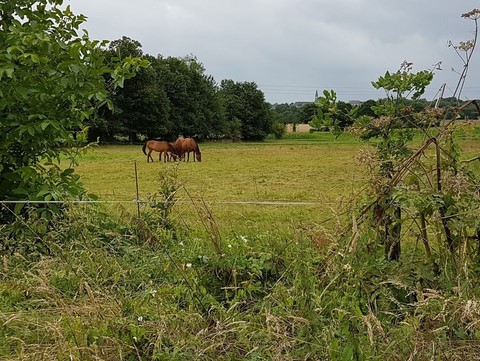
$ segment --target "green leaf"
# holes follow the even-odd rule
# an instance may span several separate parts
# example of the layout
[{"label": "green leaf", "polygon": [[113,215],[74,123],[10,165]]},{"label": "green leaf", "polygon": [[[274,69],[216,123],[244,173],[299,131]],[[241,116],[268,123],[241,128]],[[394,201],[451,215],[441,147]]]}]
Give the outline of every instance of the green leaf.
[{"label": "green leaf", "polygon": [[50,189],[46,186],[44,185],[39,191],[36,195],[37,198],[44,197],[45,195],[50,193]]},{"label": "green leaf", "polygon": [[354,348],[352,344],[348,342],[342,353],[341,358],[342,361],[349,361],[353,360],[353,356]]},{"label": "green leaf", "polygon": [[[15,70],[13,66],[9,67],[3,69],[5,73],[8,78],[12,78],[13,76],[14,70]],[[1,75],[0,78],[1,80]]]},{"label": "green leaf", "polygon": [[45,131],[49,125],[50,123],[50,121],[45,121],[40,124],[40,129],[41,127],[42,131]]},{"label": "green leaf", "polygon": [[21,210],[24,208],[25,204],[23,203],[16,203],[15,207],[14,208],[14,213],[16,214],[20,214]]},{"label": "green leaf", "polygon": [[29,193],[26,189],[22,188],[18,187],[20,188],[16,188],[12,190],[12,194],[19,195],[28,196],[29,194]]}]

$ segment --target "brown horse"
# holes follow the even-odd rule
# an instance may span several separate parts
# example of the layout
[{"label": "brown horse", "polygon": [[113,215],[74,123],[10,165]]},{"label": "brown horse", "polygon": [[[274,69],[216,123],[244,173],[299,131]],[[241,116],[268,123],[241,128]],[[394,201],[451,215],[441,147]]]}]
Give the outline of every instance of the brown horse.
[{"label": "brown horse", "polygon": [[[176,149],[173,144],[166,141],[149,140],[143,145],[142,150],[147,157],[147,164],[150,160],[153,162],[153,158],[150,154],[154,151],[159,152],[159,161],[161,161],[162,154],[164,154],[164,163],[172,156],[175,160],[177,158],[177,154]],[[148,148],[148,156],[146,151],[146,148]]]},{"label": "brown horse", "polygon": [[201,162],[201,153],[198,145],[193,138],[178,138],[174,144],[177,154],[179,158],[185,160],[185,153],[187,157],[186,161],[189,161],[189,157],[191,152],[195,152],[194,153],[193,161],[197,160],[197,161]]}]

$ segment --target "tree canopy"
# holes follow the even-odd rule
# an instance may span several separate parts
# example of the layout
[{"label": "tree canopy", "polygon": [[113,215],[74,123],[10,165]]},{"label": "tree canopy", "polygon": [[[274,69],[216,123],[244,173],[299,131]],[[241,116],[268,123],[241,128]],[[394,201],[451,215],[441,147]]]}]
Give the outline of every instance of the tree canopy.
[{"label": "tree canopy", "polygon": [[254,83],[236,83],[232,81],[225,81],[219,86],[211,75],[206,74],[204,66],[193,54],[182,58],[172,57],[153,56],[143,53],[140,42],[125,37],[111,42],[104,56],[110,61],[132,56],[138,56],[148,61],[151,66],[140,70],[136,77],[125,81],[124,87],[111,92],[114,110],[104,109],[100,117],[92,120],[89,135],[91,140],[100,139],[108,142],[119,136],[126,136],[131,141],[136,141],[140,136],[170,140],[180,136],[194,136],[200,139],[217,139],[222,138],[263,140],[271,130],[271,115],[263,94]]},{"label": "tree canopy", "polygon": [[241,137],[245,140],[260,140],[265,138],[272,130],[273,119],[270,113],[270,108],[268,104],[265,100],[264,95],[258,88],[256,84],[252,82],[236,82],[232,80],[222,80],[220,87],[220,93],[222,98],[222,102],[225,108],[227,122],[232,123],[237,122],[240,126]]}]

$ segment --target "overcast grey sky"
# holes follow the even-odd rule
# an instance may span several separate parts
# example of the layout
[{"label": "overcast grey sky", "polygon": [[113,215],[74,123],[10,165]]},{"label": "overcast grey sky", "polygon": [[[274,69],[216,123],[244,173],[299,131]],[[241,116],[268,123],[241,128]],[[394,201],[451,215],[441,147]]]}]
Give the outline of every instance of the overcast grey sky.
[{"label": "overcast grey sky", "polygon": [[[462,70],[463,64],[453,50],[446,45],[450,39],[454,44],[473,38],[474,21],[461,18],[461,14],[480,7],[480,0],[237,0],[69,0],[73,11],[89,16],[85,27],[93,39],[115,40],[127,36],[140,42],[145,54],[182,57],[189,54],[195,55],[217,82],[226,79],[255,82],[265,94],[267,102],[275,103],[313,101],[315,90],[334,89],[341,100],[376,99],[384,94],[372,87],[371,82],[387,71],[396,71],[404,60],[414,63],[414,72],[432,68],[433,64],[442,61],[442,71],[436,71],[433,83],[424,96],[432,100],[442,83],[447,83],[446,97],[452,94],[459,77],[451,69]],[[480,98],[480,52],[476,52],[462,98],[467,99]]]}]

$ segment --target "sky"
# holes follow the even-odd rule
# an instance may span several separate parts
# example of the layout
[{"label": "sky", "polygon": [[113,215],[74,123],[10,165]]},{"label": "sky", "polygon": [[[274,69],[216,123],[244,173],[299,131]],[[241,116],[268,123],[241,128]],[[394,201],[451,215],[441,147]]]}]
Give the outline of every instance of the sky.
[{"label": "sky", "polygon": [[[430,100],[436,96],[441,85],[446,83],[445,96],[452,96],[464,64],[453,48],[448,46],[449,41],[455,45],[474,37],[475,21],[460,17],[465,13],[480,6],[480,0],[237,0],[66,0],[75,13],[87,15],[88,19],[84,26],[93,40],[116,40],[124,36],[141,42],[144,54],[181,57],[193,54],[204,66],[207,74],[213,76],[218,83],[224,79],[253,82],[264,92],[266,100],[271,103],[290,103],[300,101],[314,101],[315,92],[333,89],[337,94],[338,99],[343,101],[377,99],[385,95],[384,91],[374,89],[371,84],[387,71],[396,72],[404,60],[412,62],[414,72],[433,69],[435,63],[442,62],[440,70],[436,70],[432,84],[428,87],[424,97]],[[480,49],[476,49],[461,99],[480,99]]]}]

